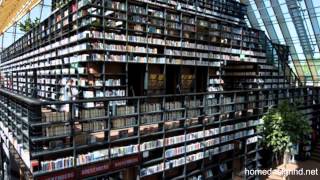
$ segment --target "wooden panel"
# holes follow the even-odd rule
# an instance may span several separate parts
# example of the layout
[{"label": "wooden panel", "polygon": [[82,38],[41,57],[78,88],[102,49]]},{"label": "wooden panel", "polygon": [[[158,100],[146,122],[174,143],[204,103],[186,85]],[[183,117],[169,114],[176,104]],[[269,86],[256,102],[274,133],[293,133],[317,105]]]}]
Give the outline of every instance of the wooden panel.
[{"label": "wooden panel", "polygon": [[5,31],[17,21],[20,19],[27,13],[35,6],[41,1],[39,0],[4,0],[0,6],[0,34],[4,33]]}]

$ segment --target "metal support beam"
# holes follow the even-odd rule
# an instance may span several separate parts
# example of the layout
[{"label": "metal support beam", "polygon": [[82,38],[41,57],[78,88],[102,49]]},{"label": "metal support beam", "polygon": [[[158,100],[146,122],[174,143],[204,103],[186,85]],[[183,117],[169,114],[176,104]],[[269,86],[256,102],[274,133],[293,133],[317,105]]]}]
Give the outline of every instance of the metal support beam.
[{"label": "metal support beam", "polygon": [[317,15],[315,11],[315,8],[313,4],[312,0],[304,0],[305,2],[305,3],[309,17],[310,20],[312,25],[313,31],[315,36],[318,49],[320,50],[320,28],[319,23],[317,19]]},{"label": "metal support beam", "polygon": [[280,43],[277,33],[274,28],[273,23],[267,10],[265,4],[263,0],[255,0],[256,5],[262,18],[264,24],[273,43],[281,44]]},{"label": "metal support beam", "polygon": [[271,0],[271,5],[275,14],[276,14],[276,18],[283,35],[284,39],[286,43],[289,47],[291,53],[291,57],[295,68],[298,76],[301,77],[305,76],[304,75],[295,47],[291,36],[290,33],[290,31],[286,23],[286,20],[282,11],[279,4],[278,0]]},{"label": "metal support beam", "polygon": [[301,14],[301,9],[297,1],[287,0],[286,1],[288,7],[289,13],[290,14],[297,32],[300,43],[303,49],[304,54],[306,58],[306,61],[307,63],[312,76],[313,81],[317,81],[318,79],[318,75],[313,65],[310,65],[310,64],[313,58],[313,51],[312,47],[310,43],[309,36],[308,37],[307,31],[304,24],[303,18]]},{"label": "metal support beam", "polygon": [[[256,17],[255,17],[254,13],[247,13],[248,19],[251,25],[256,28],[261,30],[260,25],[259,27],[259,22],[258,22]],[[252,12],[254,11],[249,1],[247,0],[241,0],[241,2],[249,6],[247,6],[247,10],[248,12]]]}]

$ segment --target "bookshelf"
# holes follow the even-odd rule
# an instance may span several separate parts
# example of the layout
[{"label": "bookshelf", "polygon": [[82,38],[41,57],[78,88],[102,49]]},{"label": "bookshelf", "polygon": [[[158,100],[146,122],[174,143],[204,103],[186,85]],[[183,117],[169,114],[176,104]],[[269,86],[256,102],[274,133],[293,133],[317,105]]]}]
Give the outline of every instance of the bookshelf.
[{"label": "bookshelf", "polygon": [[[113,99],[87,99],[84,103],[93,103],[114,104],[113,101],[126,101],[128,105],[109,106],[105,109],[97,107],[80,111],[79,117],[75,117],[75,111],[65,112],[60,112],[54,109],[49,109],[54,102],[40,102],[32,107],[16,97],[11,97],[14,101],[11,106],[4,106],[5,101],[10,101],[10,95],[2,93],[1,98],[1,114],[6,120],[0,124],[2,128],[1,137],[7,139],[9,144],[13,144],[23,161],[35,177],[63,172],[71,168],[86,168],[104,162],[111,162],[122,158],[140,156],[134,166],[141,168],[138,175],[142,178],[171,177],[173,171],[182,172],[183,168],[192,169],[196,171],[185,175],[190,176],[230,175],[229,170],[237,160],[245,162],[244,166],[248,168],[259,168],[261,158],[255,127],[261,123],[260,119],[265,111],[258,110],[270,106],[265,104],[263,107],[259,104],[267,101],[261,94],[275,100],[282,96],[288,99],[293,98],[294,101],[300,101],[299,95],[306,96],[301,105],[301,110],[312,123],[317,117],[316,104],[310,104],[310,99],[318,96],[316,88],[292,88],[290,89],[258,90],[213,92],[219,100],[216,106],[219,111],[215,114],[205,114],[207,106],[212,106],[205,103],[208,95],[204,93],[179,95],[167,95],[130,98],[126,97],[117,97]],[[227,155],[229,158],[219,160],[220,164],[226,162],[227,168],[208,163],[208,159]],[[207,167],[203,173],[193,168],[196,164]],[[16,116],[23,119],[14,123],[7,117]],[[216,168],[228,169],[222,174],[216,174]],[[178,119],[174,116],[165,116],[169,112],[181,115]],[[143,120],[143,115],[149,115],[155,119]],[[81,102],[74,101],[71,109]],[[27,114],[36,112],[31,108],[40,109],[36,114]],[[240,109],[234,108],[240,104],[245,105]],[[23,125],[26,124],[25,128],[19,129],[19,124]],[[276,105],[277,101],[267,100]],[[68,124],[72,124],[69,130],[60,128],[69,128]],[[149,103],[144,100],[151,102],[163,102],[161,103]],[[6,110],[10,113],[2,113]],[[21,113],[26,115],[21,117]]]}]

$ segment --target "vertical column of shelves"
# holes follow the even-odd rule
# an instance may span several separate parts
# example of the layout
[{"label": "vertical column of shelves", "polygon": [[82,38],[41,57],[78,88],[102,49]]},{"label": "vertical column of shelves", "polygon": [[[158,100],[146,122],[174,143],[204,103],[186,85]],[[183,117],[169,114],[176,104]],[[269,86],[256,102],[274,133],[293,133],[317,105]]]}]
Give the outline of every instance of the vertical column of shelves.
[{"label": "vertical column of shelves", "polygon": [[85,108],[80,111],[80,117],[79,121],[75,122],[75,130],[74,145],[76,148],[76,155],[74,156],[76,159],[75,164],[79,167],[83,165],[97,163],[101,161],[108,161],[110,152],[109,151],[110,147],[109,143],[110,121],[111,121],[109,111],[109,102],[107,101],[105,102],[95,102],[95,107],[91,108]]},{"label": "vertical column of shelves", "polygon": [[[73,115],[70,114],[72,113],[55,111],[48,107],[47,108],[43,107],[41,110],[42,118],[32,124],[33,129],[31,139],[32,146],[31,157],[33,161],[38,166],[33,167],[34,173],[41,173],[49,171],[54,171],[66,168],[74,167],[74,158],[73,149],[75,148],[72,141],[73,137],[73,124],[71,120]],[[72,105],[66,104],[64,106],[70,106]],[[39,132],[35,134],[37,128]],[[68,109],[72,111],[72,107]]]},{"label": "vertical column of shelves", "polygon": [[[163,154],[164,153],[163,148],[164,142],[163,138],[164,136],[163,117],[162,97],[154,102],[147,103],[149,102],[147,101],[140,105],[140,150],[142,153],[142,164],[139,169],[143,169],[146,167],[152,166],[152,164],[157,164],[162,161],[164,157]],[[161,175],[157,173],[156,175]]]},{"label": "vertical column of shelves", "polygon": [[[128,104],[127,105],[123,104],[115,105],[109,105],[111,109],[110,113],[111,115],[111,127],[113,136],[111,136],[111,140],[116,141],[120,140],[119,141],[123,138],[128,138],[133,137],[131,138],[136,138],[138,133],[138,118],[137,120],[138,114],[137,103],[138,102],[134,101],[132,102],[128,102]],[[115,103],[112,100],[111,103]]]},{"label": "vertical column of shelves", "polygon": [[[257,135],[252,137],[248,138],[245,143],[245,161],[244,168],[251,170],[261,169],[261,165],[260,161],[262,158],[259,152],[260,152],[261,148],[259,148]],[[255,177],[250,175],[245,175],[245,179],[251,179]]]},{"label": "vertical column of shelves", "polygon": [[5,95],[1,95],[0,105],[1,107],[1,116],[2,120],[0,124],[1,128],[1,137],[4,141],[5,146],[9,149],[11,154],[18,155],[13,157],[19,159],[21,163],[29,169],[31,164],[30,163],[29,135],[29,122],[30,118],[27,110],[29,106],[13,99]]},{"label": "vertical column of shelves", "polygon": [[202,141],[204,136],[195,135],[194,138],[198,138],[198,142],[191,139],[189,141],[190,134],[194,134],[195,133],[200,134],[204,134],[202,122],[202,117],[201,112],[203,105],[202,99],[201,97],[193,96],[185,96],[184,98],[185,116],[186,118],[184,122],[185,133],[187,140],[184,146],[185,146],[185,156],[186,162],[184,166],[184,171],[182,175],[184,177],[189,177],[201,170],[198,168],[201,167],[203,162],[203,158],[200,157],[204,155],[203,150],[204,146]]},{"label": "vertical column of shelves", "polygon": [[[139,141],[140,143],[139,134],[140,136],[139,127],[139,112],[140,104],[139,106],[140,100],[138,99],[135,99],[128,101],[127,106],[117,106],[116,109],[112,110],[111,116],[110,121],[111,119],[110,144],[110,159],[117,159],[123,157],[128,157],[132,155],[136,156],[140,156]],[[120,122],[120,127],[119,125]]]},{"label": "vertical column of shelves", "polygon": [[[164,168],[163,173],[163,177],[167,177],[178,175],[182,173],[180,167],[184,164],[180,162],[180,164],[175,161],[176,157],[178,159],[175,155],[178,155],[181,160],[183,159],[185,155],[183,149],[186,147],[180,146],[180,153],[175,154],[175,149],[173,148],[178,148],[180,144],[185,144],[185,141],[180,141],[181,139],[185,139],[185,131],[183,123],[184,122],[185,112],[183,106],[183,102],[182,98],[174,98],[166,97],[163,102],[164,112],[163,116],[164,124],[164,135],[163,158],[163,164]],[[179,168],[179,173],[177,174],[173,173],[173,172],[169,170],[175,168],[177,172],[177,169],[175,167]]]},{"label": "vertical column of shelves", "polygon": [[130,2],[128,2],[128,11],[127,9],[128,16],[127,20],[128,24],[128,39],[127,44],[128,58],[128,62],[147,63],[147,59],[149,52],[147,37],[148,37],[148,20],[147,5],[138,3],[137,4]]},{"label": "vertical column of shelves", "polygon": [[173,11],[169,9],[165,9],[165,22],[164,43],[164,48],[163,53],[165,57],[165,63],[169,65],[170,64],[179,64],[179,59],[181,55],[181,44],[182,40],[181,36],[182,30],[181,17],[181,13]]}]

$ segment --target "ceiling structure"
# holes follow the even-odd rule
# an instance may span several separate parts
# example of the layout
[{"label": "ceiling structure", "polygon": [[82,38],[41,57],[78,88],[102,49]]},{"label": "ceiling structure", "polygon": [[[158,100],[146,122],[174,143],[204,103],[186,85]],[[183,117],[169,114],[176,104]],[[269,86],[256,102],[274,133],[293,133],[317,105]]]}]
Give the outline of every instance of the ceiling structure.
[{"label": "ceiling structure", "polygon": [[21,18],[27,13],[41,1],[39,0],[0,0],[0,34],[2,34],[16,22]]},{"label": "ceiling structure", "polygon": [[248,13],[247,17],[252,27],[259,29],[264,30],[269,38],[275,43],[284,44],[290,46],[290,65],[299,78],[308,85],[313,85],[320,86],[320,54],[319,50],[320,46],[320,0],[242,0],[240,1],[248,5]]}]

